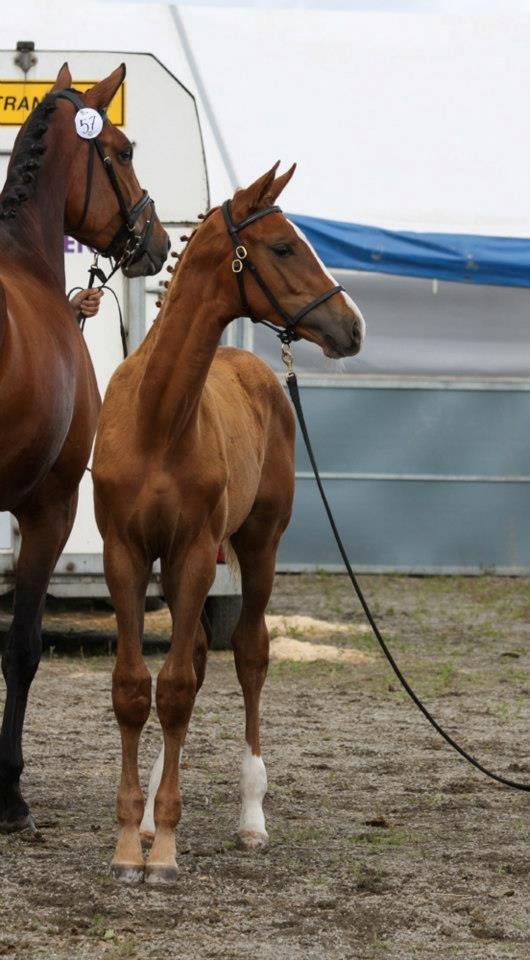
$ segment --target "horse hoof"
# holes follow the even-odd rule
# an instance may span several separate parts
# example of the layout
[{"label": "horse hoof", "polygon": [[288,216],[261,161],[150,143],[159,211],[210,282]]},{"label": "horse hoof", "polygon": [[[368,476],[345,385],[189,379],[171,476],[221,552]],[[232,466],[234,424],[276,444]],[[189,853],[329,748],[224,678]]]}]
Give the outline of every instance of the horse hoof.
[{"label": "horse hoof", "polygon": [[164,865],[151,865],[147,864],[145,870],[145,882],[152,885],[172,885],[176,883],[178,878],[178,871],[176,866]]},{"label": "horse hoof", "polygon": [[237,838],[237,845],[240,850],[249,851],[261,851],[268,845],[268,834],[255,831],[242,830],[238,833]]},{"label": "horse hoof", "polygon": [[140,865],[129,863],[112,863],[110,869],[111,876],[115,879],[123,883],[134,884],[141,883],[144,878],[144,864]]},{"label": "horse hoof", "polygon": [[0,833],[10,833],[19,832],[27,830],[33,833],[37,832],[36,826],[32,816],[29,812],[17,819],[0,820]]}]

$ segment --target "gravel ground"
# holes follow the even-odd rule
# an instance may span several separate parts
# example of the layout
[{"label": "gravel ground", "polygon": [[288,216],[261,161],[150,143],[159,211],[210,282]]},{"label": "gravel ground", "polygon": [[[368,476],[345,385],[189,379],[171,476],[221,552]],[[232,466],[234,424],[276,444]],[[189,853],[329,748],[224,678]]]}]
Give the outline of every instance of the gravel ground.
[{"label": "gravel ground", "polygon": [[[110,702],[111,657],[82,653],[84,630],[106,643],[113,623],[107,612],[55,613],[46,622],[53,636],[77,634],[77,653],[67,656],[47,652],[32,691],[26,729],[24,787],[39,827],[37,835],[0,836],[2,928],[0,932],[0,955],[27,960],[92,960],[96,958],[264,960],[410,960],[509,960],[528,957],[527,890],[527,795],[502,788],[478,774],[448,749],[404,697],[369,637],[354,629],[324,641],[374,654],[365,662],[272,663],[263,699],[263,745],[270,783],[266,807],[271,842],[267,851],[253,856],[236,851],[234,837],[238,813],[238,765],[242,747],[243,705],[229,653],[213,652],[189,732],[183,773],[184,815],[178,834],[180,879],[176,888],[121,887],[107,873],[115,838],[114,805],[120,744]],[[387,637],[410,679],[437,715],[482,761],[516,779],[530,780],[527,746],[530,585],[527,579],[364,577],[363,582]],[[271,604],[272,613],[306,614],[329,621],[363,622],[344,576],[278,576]],[[160,746],[155,715],[150,717],[141,748],[144,780]],[[165,630],[165,613],[148,614],[148,630],[154,638]],[[162,661],[158,654],[147,658],[154,674]]]}]

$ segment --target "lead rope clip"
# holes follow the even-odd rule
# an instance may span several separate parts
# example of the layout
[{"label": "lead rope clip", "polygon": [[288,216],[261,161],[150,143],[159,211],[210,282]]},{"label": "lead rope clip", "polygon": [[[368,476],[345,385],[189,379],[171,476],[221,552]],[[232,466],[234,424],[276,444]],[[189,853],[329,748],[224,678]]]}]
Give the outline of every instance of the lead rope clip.
[{"label": "lead rope clip", "polygon": [[287,369],[287,379],[293,374],[294,359],[290,344],[282,343],[281,353],[281,357],[282,361]]}]

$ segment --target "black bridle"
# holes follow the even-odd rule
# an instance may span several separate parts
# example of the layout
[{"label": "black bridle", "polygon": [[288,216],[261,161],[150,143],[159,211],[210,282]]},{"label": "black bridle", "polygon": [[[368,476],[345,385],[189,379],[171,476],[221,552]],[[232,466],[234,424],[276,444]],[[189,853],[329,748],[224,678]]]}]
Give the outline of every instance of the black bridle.
[{"label": "black bridle", "polygon": [[[123,222],[106,248],[97,251],[100,255],[114,259],[117,262],[113,272],[123,266],[129,266],[140,259],[147,249],[154,225],[154,202],[147,191],[143,190],[141,198],[129,209],[125,201],[111,158],[106,154],[98,136],[88,140],[87,176],[83,209],[80,219],[72,229],[76,231],[80,229],[87,217],[91,195],[95,152],[99,156],[117,199],[120,213]],[[57,99],[61,98],[71,102],[77,111],[87,107],[75,90],[65,90],[53,94]],[[135,227],[139,217],[148,205],[150,205],[150,214],[141,232],[137,234]],[[97,110],[104,122],[106,116],[105,111]]]},{"label": "black bridle", "polygon": [[[340,284],[328,290],[304,307],[293,316],[282,307],[261,276],[257,268],[249,256],[246,247],[240,243],[239,233],[248,226],[267,215],[278,212],[282,212],[280,206],[272,206],[252,214],[237,224],[233,223],[231,212],[231,203],[229,199],[222,204],[223,215],[234,249],[234,258],[232,262],[232,270],[236,275],[243,314],[251,319],[255,323],[261,323],[275,332],[283,344],[289,345],[296,337],[296,326],[308,313],[344,289]],[[285,322],[285,327],[279,329],[276,325],[264,320],[260,320],[254,316],[250,308],[245,290],[244,275],[245,268],[249,271],[273,308]]]}]

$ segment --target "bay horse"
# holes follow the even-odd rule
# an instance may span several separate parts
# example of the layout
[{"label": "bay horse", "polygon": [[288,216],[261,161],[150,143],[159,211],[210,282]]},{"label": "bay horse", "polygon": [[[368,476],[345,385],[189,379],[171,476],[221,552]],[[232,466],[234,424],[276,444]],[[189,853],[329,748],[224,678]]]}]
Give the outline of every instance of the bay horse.
[{"label": "bay horse", "polygon": [[[65,294],[64,233],[116,259],[128,277],[157,272],[168,254],[168,238],[156,216],[149,195],[140,189],[131,161],[133,147],[125,135],[105,119],[105,111],[126,76],[124,64],[83,94],[73,90],[70,70],[64,64],[51,91],[35,109],[17,135],[0,201],[0,510],[14,513],[20,528],[21,541],[15,576],[14,613],[1,662],[7,690],[0,739],[0,830],[11,831],[33,826],[32,816],[19,788],[23,763],[21,738],[29,689],[41,657],[41,621],[46,592],[52,572],[70,532],[76,512],[78,488],[91,451],[100,402],[94,371],[86,345]],[[99,136],[87,140],[78,130],[79,113],[101,129]]]},{"label": "bay horse", "polygon": [[[267,839],[262,803],[267,784],[259,737],[259,700],[268,665],[268,636],[263,614],[272,590],[277,546],[290,517],[294,483],[294,420],[290,405],[274,372],[251,352],[218,346],[227,323],[244,313],[270,325],[286,339],[300,336],[321,346],[329,357],[345,357],[359,352],[365,329],[360,310],[328,273],[300,231],[273,205],[295,169],[276,177],[278,163],[249,187],[237,191],[231,203],[211,211],[195,231],[171,280],[157,320],[141,346],[115,372],[104,399],[96,443],[93,468],[97,522],[104,540],[105,573],[117,615],[117,656],[113,677],[113,703],[122,739],[122,768],[117,800],[119,832],[111,873],[123,881],[175,882],[175,829],[181,814],[179,760],[196,695],[204,677],[208,638],[201,612],[214,577],[219,543],[228,541],[235,551],[242,576],[242,611],[232,641],[246,712],[246,742],[241,770],[242,805],[238,839],[244,849],[258,849]],[[154,830],[153,845],[144,868],[140,828],[145,805],[138,775],[138,742],[151,705],[151,677],[141,654],[144,600],[153,560],[161,557],[163,590],[172,616],[171,647],[157,679],[156,702],[165,744],[151,779],[151,793],[156,793],[153,825],[144,819],[143,831]],[[251,269],[242,280],[244,258]]]}]

